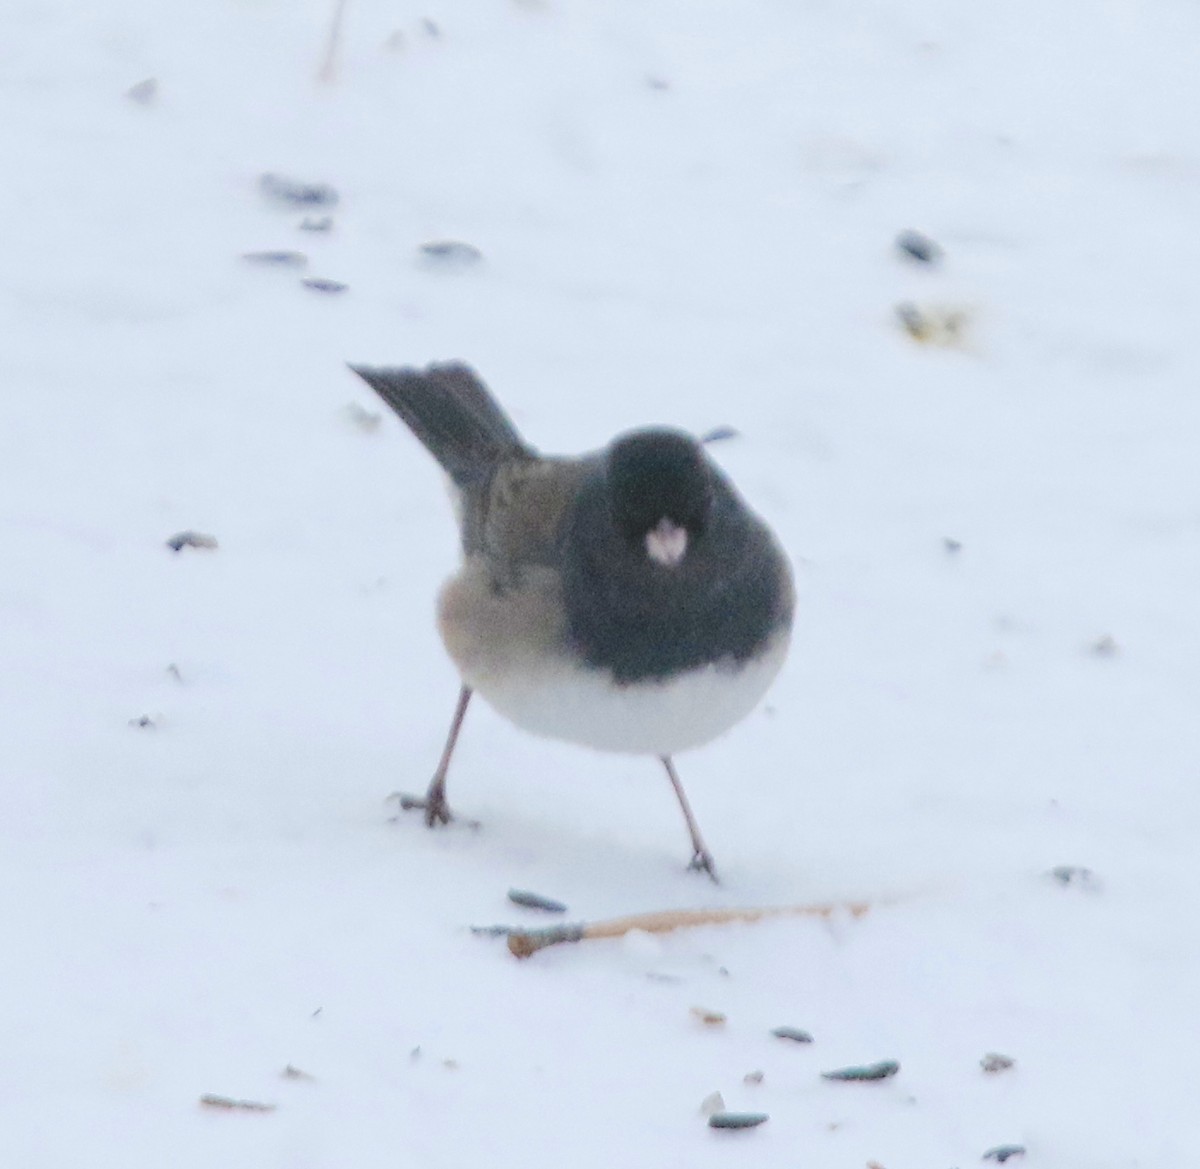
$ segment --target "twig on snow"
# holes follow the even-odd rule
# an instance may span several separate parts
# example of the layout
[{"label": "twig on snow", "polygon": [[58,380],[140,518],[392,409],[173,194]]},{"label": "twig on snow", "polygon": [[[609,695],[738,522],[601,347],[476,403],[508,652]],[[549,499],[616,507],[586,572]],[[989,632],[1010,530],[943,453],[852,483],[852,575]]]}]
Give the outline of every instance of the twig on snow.
[{"label": "twig on snow", "polygon": [[524,959],[545,948],[562,943],[620,937],[635,930],[659,934],[679,929],[742,922],[751,923],[773,918],[799,916],[829,918],[843,912],[856,919],[864,915],[872,908],[868,902],[833,902],[787,906],[690,910],[671,910],[639,914],[599,922],[570,924],[531,930],[498,928],[487,932],[506,933],[508,948],[515,957]]}]

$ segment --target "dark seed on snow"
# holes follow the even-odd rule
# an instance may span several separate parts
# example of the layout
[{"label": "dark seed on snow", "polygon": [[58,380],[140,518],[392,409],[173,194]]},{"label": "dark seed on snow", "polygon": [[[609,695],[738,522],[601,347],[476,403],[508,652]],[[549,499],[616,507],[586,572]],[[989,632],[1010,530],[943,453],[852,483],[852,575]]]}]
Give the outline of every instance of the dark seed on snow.
[{"label": "dark seed on snow", "polygon": [[701,442],[706,444],[730,439],[739,437],[739,432],[731,426],[727,425],[721,425],[709,431],[701,437]]},{"label": "dark seed on snow", "polygon": [[509,889],[507,896],[510,902],[525,908],[538,910],[549,913],[567,913],[567,906],[559,901],[529,891],[517,889]]},{"label": "dark seed on snow", "polygon": [[1095,891],[1099,888],[1099,882],[1093,871],[1084,866],[1066,865],[1060,865],[1051,869],[1047,875],[1057,883],[1063,886]]},{"label": "dark seed on snow", "polygon": [[320,216],[318,217],[305,217],[298,225],[301,230],[316,232],[327,232],[331,230],[334,222],[332,216]]},{"label": "dark seed on snow", "polygon": [[933,264],[940,260],[943,253],[941,248],[936,242],[919,232],[912,230],[905,230],[898,235],[895,242],[897,249],[909,258],[920,263]]},{"label": "dark seed on snow", "polygon": [[892,1060],[886,1060],[870,1065],[853,1066],[822,1073],[822,1078],[839,1081],[876,1081],[885,1079],[895,1075],[900,1069],[899,1062]]},{"label": "dark seed on snow", "polygon": [[1015,1059],[1000,1053],[990,1052],[980,1059],[980,1066],[985,1073],[994,1074],[1010,1069],[1015,1065]]},{"label": "dark seed on snow", "polygon": [[201,549],[215,549],[219,546],[216,538],[210,535],[189,530],[178,533],[167,540],[166,544],[172,551],[179,552],[185,547],[191,547]]},{"label": "dark seed on snow", "polygon": [[203,1106],[208,1108],[228,1110],[236,1110],[262,1113],[275,1111],[276,1104],[249,1100],[237,1099],[214,1094],[206,1094],[200,1097],[199,1103]]},{"label": "dark seed on snow", "polygon": [[264,251],[243,253],[242,258],[248,262],[268,266],[299,268],[306,266],[307,258],[304,254],[296,251],[278,250],[280,251]]},{"label": "dark seed on snow", "polygon": [[471,244],[454,240],[429,241],[421,245],[419,251],[422,258],[427,264],[450,268],[463,268],[476,265],[483,259],[482,252]]},{"label": "dark seed on snow", "polygon": [[154,102],[158,95],[159,85],[158,80],[152,77],[138,82],[126,91],[126,97],[139,104],[148,105]]},{"label": "dark seed on snow", "polygon": [[280,203],[292,206],[313,207],[333,207],[338,201],[338,195],[335,189],[326,184],[302,182],[273,174],[264,174],[260,180],[260,188],[266,196]]},{"label": "dark seed on snow", "polygon": [[943,547],[946,552],[952,554],[959,552],[962,548],[962,544],[959,540],[946,536],[943,540]]},{"label": "dark seed on snow", "polygon": [[345,283],[323,278],[305,278],[301,283],[306,287],[315,291],[331,294],[345,292],[349,286]]},{"label": "dark seed on snow", "polygon": [[717,1112],[709,1116],[708,1123],[709,1127],[720,1129],[743,1129],[756,1127],[766,1122],[769,1118],[768,1114],[758,1113]]},{"label": "dark seed on snow", "polygon": [[813,1042],[813,1037],[808,1031],[790,1026],[781,1026],[773,1029],[771,1034],[778,1038],[792,1041],[797,1043],[808,1044]]},{"label": "dark seed on snow", "polygon": [[1002,1164],[1012,1157],[1025,1156],[1026,1150],[1024,1146],[1010,1144],[995,1147],[985,1152],[982,1159],[996,1161]]}]

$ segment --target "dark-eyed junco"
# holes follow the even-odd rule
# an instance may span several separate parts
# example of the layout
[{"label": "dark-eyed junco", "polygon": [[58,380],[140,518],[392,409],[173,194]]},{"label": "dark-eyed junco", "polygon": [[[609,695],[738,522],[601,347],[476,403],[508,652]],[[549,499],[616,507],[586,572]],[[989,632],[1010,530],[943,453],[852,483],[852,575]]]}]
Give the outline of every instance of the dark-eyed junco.
[{"label": "dark-eyed junco", "polygon": [[500,713],[525,730],[606,751],[657,756],[663,762],[686,819],[693,849],[692,867],[717,876],[672,762],[672,755],[715,739],[752,711],[781,667],[788,646],[793,608],[791,568],[771,532],[746,506],[698,441],[677,429],[647,428],[619,435],[603,451],[573,458],[542,456],[527,444],[484,385],[466,364],[452,363],[419,370],[351,367],[392,407],[448,473],[456,490],[464,562],[440,593],[439,630],[463,682],[442,758],[424,799],[406,799],[403,806],[422,809],[429,826],[452,819],[445,792],[447,770],[471,695],[476,690]]}]

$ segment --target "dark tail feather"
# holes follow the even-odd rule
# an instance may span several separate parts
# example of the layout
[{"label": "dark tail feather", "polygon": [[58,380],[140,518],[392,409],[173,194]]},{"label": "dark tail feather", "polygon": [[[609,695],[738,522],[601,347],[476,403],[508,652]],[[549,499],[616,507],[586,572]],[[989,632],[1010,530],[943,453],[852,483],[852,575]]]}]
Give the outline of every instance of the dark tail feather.
[{"label": "dark tail feather", "polygon": [[531,457],[534,452],[525,444],[517,429],[474,372],[465,364],[429,365],[424,371],[407,367],[375,369],[350,365],[351,369],[366,381],[401,418],[450,475],[461,486],[488,476],[498,463],[512,457]]}]

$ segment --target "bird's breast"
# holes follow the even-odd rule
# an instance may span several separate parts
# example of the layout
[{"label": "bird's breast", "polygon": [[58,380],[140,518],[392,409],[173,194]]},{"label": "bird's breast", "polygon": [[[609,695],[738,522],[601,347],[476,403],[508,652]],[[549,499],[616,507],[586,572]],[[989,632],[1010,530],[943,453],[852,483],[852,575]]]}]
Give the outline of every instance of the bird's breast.
[{"label": "bird's breast", "polygon": [[469,563],[443,588],[439,604],[439,626],[446,646],[463,679],[503,716],[531,733],[616,753],[665,755],[700,746],[728,731],[758,704],[782,665],[790,637],[785,623],[753,655],[742,660],[726,657],[656,678],[633,681],[621,680],[609,669],[586,664],[572,648],[566,636],[559,577],[547,571],[526,576],[520,588],[499,593],[491,585],[485,565]]}]

